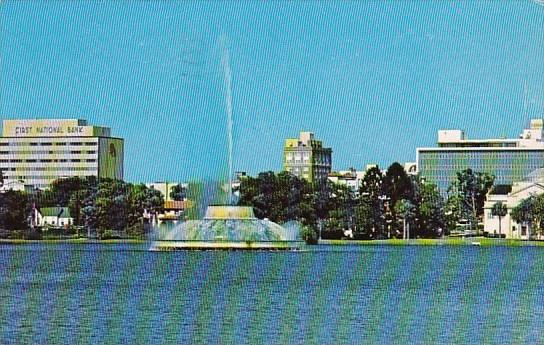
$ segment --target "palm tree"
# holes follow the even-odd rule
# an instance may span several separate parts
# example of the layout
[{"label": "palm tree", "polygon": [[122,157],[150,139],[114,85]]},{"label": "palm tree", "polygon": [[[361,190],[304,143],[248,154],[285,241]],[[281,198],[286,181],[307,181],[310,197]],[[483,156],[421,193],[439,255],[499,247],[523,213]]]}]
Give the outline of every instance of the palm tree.
[{"label": "palm tree", "polygon": [[491,214],[494,216],[498,216],[499,218],[499,238],[501,238],[501,221],[502,217],[506,216],[508,211],[507,210],[507,206],[500,201],[497,201],[493,206],[491,210]]}]

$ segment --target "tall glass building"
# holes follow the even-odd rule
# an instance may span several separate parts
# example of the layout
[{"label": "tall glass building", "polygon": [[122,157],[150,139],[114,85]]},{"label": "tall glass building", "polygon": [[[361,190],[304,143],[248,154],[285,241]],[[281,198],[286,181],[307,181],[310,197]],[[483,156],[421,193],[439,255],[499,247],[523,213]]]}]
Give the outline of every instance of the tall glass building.
[{"label": "tall glass building", "polygon": [[470,168],[474,171],[481,172],[486,172],[495,176],[495,184],[501,184],[510,185],[514,182],[521,181],[527,177],[532,171],[544,167],[544,121],[540,119],[535,119],[530,121],[530,127],[524,130],[518,139],[496,139],[474,140],[468,139],[462,130],[439,130],[437,147],[427,148],[417,148],[417,166],[419,174],[424,179],[437,185],[442,195],[447,195],[447,190],[451,183],[455,180],[457,172]]},{"label": "tall glass building", "polygon": [[51,182],[59,178],[77,176],[95,176],[99,178],[108,178],[123,179],[123,139],[112,137],[110,128],[88,125],[85,120],[75,119],[44,119],[42,120],[4,120],[2,136],[0,140],[0,170],[3,176],[3,186],[8,189],[17,185],[22,185],[26,188],[47,188]]}]

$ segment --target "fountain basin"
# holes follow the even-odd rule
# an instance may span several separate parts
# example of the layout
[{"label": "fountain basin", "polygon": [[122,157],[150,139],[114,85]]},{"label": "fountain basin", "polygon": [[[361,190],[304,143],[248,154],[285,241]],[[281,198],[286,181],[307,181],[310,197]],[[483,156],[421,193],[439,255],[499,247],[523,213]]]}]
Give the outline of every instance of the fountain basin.
[{"label": "fountain basin", "polygon": [[234,206],[208,206],[204,219],[200,220],[190,220],[182,223],[158,237],[152,245],[151,250],[205,249],[266,250],[288,250],[298,249],[304,245],[297,231],[288,230],[272,221],[255,218],[252,207]]}]

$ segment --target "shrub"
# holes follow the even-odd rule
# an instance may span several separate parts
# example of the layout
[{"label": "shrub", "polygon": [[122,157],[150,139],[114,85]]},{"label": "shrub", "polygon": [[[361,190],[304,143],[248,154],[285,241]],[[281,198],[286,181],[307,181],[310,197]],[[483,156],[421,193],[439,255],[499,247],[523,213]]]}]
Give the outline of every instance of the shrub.
[{"label": "shrub", "polygon": [[318,238],[317,234],[315,230],[308,226],[302,226],[300,232],[301,238],[308,244],[314,245],[318,243]]}]

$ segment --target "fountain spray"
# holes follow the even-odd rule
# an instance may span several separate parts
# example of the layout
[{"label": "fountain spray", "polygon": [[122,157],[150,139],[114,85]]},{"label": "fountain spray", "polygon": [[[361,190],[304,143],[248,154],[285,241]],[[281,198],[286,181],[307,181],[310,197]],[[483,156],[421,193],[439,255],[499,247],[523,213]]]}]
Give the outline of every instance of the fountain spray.
[{"label": "fountain spray", "polygon": [[227,127],[228,149],[228,186],[227,190],[228,196],[228,205],[232,205],[232,188],[233,166],[232,158],[233,150],[233,137],[232,133],[233,129],[232,108],[232,76],[229,58],[229,54],[227,37],[224,34],[220,36],[221,54],[221,64],[224,75],[224,88],[226,104],[227,118]]}]

